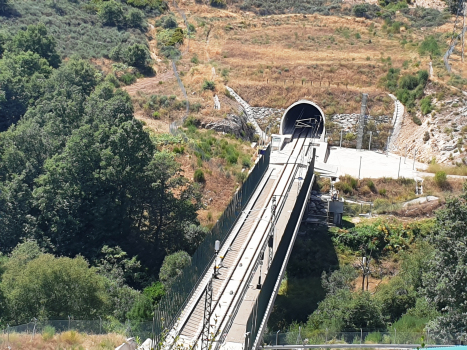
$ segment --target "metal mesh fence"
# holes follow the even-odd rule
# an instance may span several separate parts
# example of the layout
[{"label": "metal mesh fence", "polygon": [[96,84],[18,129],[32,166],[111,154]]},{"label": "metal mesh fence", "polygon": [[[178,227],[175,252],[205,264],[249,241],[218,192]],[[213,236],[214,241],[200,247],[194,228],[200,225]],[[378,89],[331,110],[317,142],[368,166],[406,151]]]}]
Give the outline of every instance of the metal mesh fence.
[{"label": "metal mesh fence", "polygon": [[424,343],[427,345],[457,345],[462,343],[465,339],[465,335],[461,336],[454,335],[442,338],[424,331],[418,332],[399,332],[395,329],[390,331],[384,330],[352,332],[346,332],[318,331],[308,332],[299,330],[286,333],[271,333],[263,335],[262,346],[288,345],[307,345],[330,344],[419,344]]},{"label": "metal mesh fence", "polygon": [[113,321],[113,322],[100,319],[96,320],[81,320],[67,319],[65,320],[39,320],[25,324],[14,326],[7,326],[0,330],[0,333],[7,334],[18,333],[35,334],[39,334],[47,330],[47,328],[53,327],[55,333],[60,333],[70,331],[75,331],[88,334],[99,334],[116,333],[123,334],[128,337],[139,337],[142,339],[152,338],[154,331],[154,322],[129,322],[121,323]]},{"label": "metal mesh fence", "polygon": [[216,223],[211,231],[195,252],[192,258],[191,265],[187,266],[173,283],[170,288],[157,306],[155,312],[155,326],[156,342],[160,342],[163,331],[172,328],[184,307],[194,292],[200,282],[206,271],[212,263],[214,258],[214,244],[216,240],[220,241],[222,246],[229,233],[235,224],[239,216],[255,190],[269,165],[270,157],[270,145],[266,150],[262,151],[262,155],[255,165],[242,187],[238,190],[222,215]]}]

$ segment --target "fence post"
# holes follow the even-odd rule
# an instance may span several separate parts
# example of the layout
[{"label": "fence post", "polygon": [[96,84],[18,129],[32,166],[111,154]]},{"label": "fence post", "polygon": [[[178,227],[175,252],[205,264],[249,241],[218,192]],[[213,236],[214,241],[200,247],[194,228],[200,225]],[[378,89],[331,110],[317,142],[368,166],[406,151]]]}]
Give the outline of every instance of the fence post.
[{"label": "fence post", "polygon": [[68,315],[68,331],[70,331],[71,323],[71,317],[72,316]]},{"label": "fence post", "polygon": [[102,326],[102,320],[100,315],[99,318],[99,322],[100,320],[99,325],[99,334],[102,334],[102,330],[101,332]]},{"label": "fence post", "polygon": [[278,337],[280,330],[278,330],[276,334],[276,347],[278,344]]},{"label": "fence post", "polygon": [[8,346],[9,344],[9,324],[7,324],[7,336]]},{"label": "fence post", "polygon": [[397,332],[395,327],[394,329],[395,334],[394,339],[394,344],[396,344],[396,340]]},{"label": "fence post", "polygon": [[361,335],[360,344],[362,344],[362,339],[363,335],[362,328],[360,329],[361,331]]}]

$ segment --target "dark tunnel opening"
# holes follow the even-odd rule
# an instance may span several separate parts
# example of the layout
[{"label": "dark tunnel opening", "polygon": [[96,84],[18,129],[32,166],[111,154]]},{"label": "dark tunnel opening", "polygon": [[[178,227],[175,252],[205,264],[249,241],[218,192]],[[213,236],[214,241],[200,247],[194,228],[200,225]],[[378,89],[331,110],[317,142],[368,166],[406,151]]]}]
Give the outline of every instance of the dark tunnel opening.
[{"label": "dark tunnel opening", "polygon": [[319,122],[318,131],[318,135],[321,135],[324,129],[324,118],[320,110],[315,106],[306,102],[302,102],[304,103],[299,103],[288,110],[283,118],[281,130],[283,135],[288,134],[293,134],[295,126],[297,120],[310,119]]}]

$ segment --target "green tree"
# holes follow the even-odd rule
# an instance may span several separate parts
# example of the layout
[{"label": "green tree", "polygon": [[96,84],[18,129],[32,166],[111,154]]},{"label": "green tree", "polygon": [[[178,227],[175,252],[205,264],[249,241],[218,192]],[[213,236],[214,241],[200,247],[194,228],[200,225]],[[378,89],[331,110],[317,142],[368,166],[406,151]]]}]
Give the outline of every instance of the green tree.
[{"label": "green tree", "polygon": [[375,297],[378,301],[384,311],[384,315],[388,317],[389,321],[393,322],[400,318],[409,309],[415,306],[416,298],[416,292],[413,287],[407,283],[404,279],[399,276],[396,276],[389,281],[389,283],[379,285]]},{"label": "green tree", "polygon": [[[85,318],[93,318],[98,316],[105,307],[107,303],[104,286],[104,279],[96,273],[95,268],[90,268],[87,262],[81,256],[73,259],[63,257],[57,258],[49,254],[42,254],[36,258],[24,263],[24,259],[19,261],[12,255],[6,266],[6,270],[2,277],[0,287],[5,297],[11,321],[22,323],[28,322],[32,317],[55,318],[65,318],[69,315]],[[17,272],[21,266],[21,273]]]},{"label": "green tree", "polygon": [[48,35],[46,27],[42,22],[37,25],[29,25],[26,30],[19,31],[13,39],[11,45],[11,51],[30,51],[36,53],[41,57],[46,59],[52,67],[57,68],[61,62],[60,57],[56,51],[56,41],[52,35]]},{"label": "green tree", "polygon": [[119,285],[128,284],[135,284],[140,282],[141,274],[139,271],[141,268],[141,264],[136,257],[129,258],[127,253],[122,250],[119,246],[111,247],[104,245],[101,250],[102,257],[99,262],[97,268],[100,274],[105,276],[110,279],[116,281]]},{"label": "green tree", "polygon": [[150,54],[148,49],[146,45],[142,44],[135,44],[128,47],[125,51],[123,55],[125,62],[130,65],[139,68],[145,68],[149,64],[150,60]]},{"label": "green tree", "polygon": [[339,291],[344,289],[348,290],[352,290],[354,287],[354,282],[358,275],[357,271],[353,267],[349,265],[345,265],[340,269],[333,272],[329,275],[323,272],[321,279],[324,290],[329,294],[335,294]]},{"label": "green tree", "polygon": [[159,273],[159,277],[161,281],[164,285],[169,286],[177,276],[181,274],[182,270],[188,265],[189,265],[191,261],[191,257],[186,252],[182,251],[177,252],[166,256],[163,263]]},{"label": "green tree", "polygon": [[8,7],[9,3],[9,0],[0,0],[0,13],[1,13],[5,12]]},{"label": "green tree", "polygon": [[108,1],[103,1],[100,6],[98,12],[98,16],[104,25],[115,26],[122,24],[124,11],[122,7],[119,3],[114,0]]},{"label": "green tree", "polygon": [[436,224],[429,238],[435,250],[429,262],[429,266],[423,278],[426,295],[429,301],[434,304],[442,314],[429,324],[430,333],[432,332],[442,339],[458,339],[467,327],[467,319],[465,315],[467,311],[467,296],[465,289],[467,282],[467,232],[465,228],[467,221],[467,185],[464,183],[464,193],[458,197],[447,199],[445,207],[436,212]]},{"label": "green tree", "polygon": [[144,18],[145,18],[144,14],[141,10],[135,9],[130,9],[125,17],[125,21],[128,27],[139,28],[143,28],[144,26]]},{"label": "green tree", "polygon": [[378,329],[384,327],[384,321],[380,306],[376,300],[372,298],[370,292],[357,292],[353,293],[347,289],[342,289],[333,294],[328,294],[324,300],[320,302],[317,309],[310,316],[306,325],[313,330],[321,330],[328,329],[331,331],[356,331],[362,329]]}]

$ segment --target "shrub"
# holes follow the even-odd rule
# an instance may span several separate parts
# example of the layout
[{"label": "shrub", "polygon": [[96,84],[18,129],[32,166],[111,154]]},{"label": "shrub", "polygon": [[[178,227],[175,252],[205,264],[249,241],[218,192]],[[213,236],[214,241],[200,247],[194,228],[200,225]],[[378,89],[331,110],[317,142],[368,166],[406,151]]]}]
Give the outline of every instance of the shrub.
[{"label": "shrub", "polygon": [[378,190],[379,195],[384,196],[386,196],[387,191],[385,191],[387,190],[383,188],[383,189]]},{"label": "shrub", "polygon": [[98,11],[98,15],[100,19],[104,25],[115,26],[122,22],[123,16],[123,10],[121,5],[113,0],[109,0],[111,1],[106,1],[101,3]]},{"label": "shrub", "polygon": [[164,28],[166,29],[177,28],[178,26],[177,22],[174,16],[164,16],[158,23]]},{"label": "shrub", "polygon": [[204,90],[214,90],[215,88],[215,83],[214,81],[210,81],[205,79],[203,83],[202,88]]},{"label": "shrub", "polygon": [[367,183],[367,185],[372,192],[376,192],[376,187],[373,181],[371,180],[370,179]]},{"label": "shrub", "polygon": [[205,182],[205,178],[204,173],[201,169],[197,169],[194,174],[193,180],[196,182],[201,183]]},{"label": "shrub", "polygon": [[425,115],[432,112],[433,108],[431,101],[432,101],[430,96],[427,96],[420,101],[420,105],[422,113]]},{"label": "shrub", "polygon": [[133,84],[137,80],[136,76],[131,73],[126,73],[120,77],[119,80],[125,84],[125,85],[129,85]]},{"label": "shrub", "polygon": [[125,17],[125,21],[127,26],[129,27],[138,28],[142,28],[144,25],[144,14],[141,10],[137,9],[130,9]]},{"label": "shrub", "polygon": [[403,89],[412,90],[413,90],[419,85],[419,81],[418,78],[412,75],[408,74],[409,75],[404,75],[399,81],[399,87]]},{"label": "shrub", "polygon": [[236,178],[239,183],[243,183],[246,179],[247,177],[247,173],[245,172],[239,172],[236,174]]},{"label": "shrub", "polygon": [[414,115],[412,118],[413,122],[418,125],[420,125],[418,126],[422,125],[422,123],[420,119],[416,116]]},{"label": "shrub", "polygon": [[430,139],[430,135],[428,131],[427,130],[424,134],[423,141],[425,141],[425,142],[429,140]]},{"label": "shrub", "polygon": [[352,187],[347,183],[340,181],[335,184],[335,188],[340,192],[346,194],[352,194],[353,192]]},{"label": "shrub", "polygon": [[369,5],[365,3],[363,4],[359,4],[354,6],[352,9],[353,14],[358,17],[364,17],[367,13],[369,10]]},{"label": "shrub", "polygon": [[199,64],[199,59],[197,55],[196,54],[191,58],[191,62],[195,64]]},{"label": "shrub", "polygon": [[435,173],[435,175],[434,180],[437,186],[441,188],[445,187],[447,183],[447,177],[446,172],[442,171],[439,171]]},{"label": "shrub", "polygon": [[46,341],[50,340],[54,337],[55,333],[55,328],[52,326],[48,325],[44,327],[42,331],[42,337],[44,341]]},{"label": "shrub", "polygon": [[210,0],[210,5],[214,7],[222,8],[226,6],[226,4],[225,0]]},{"label": "shrub", "polygon": [[229,154],[226,159],[228,163],[232,165],[237,164],[238,160],[238,155],[234,154]]},{"label": "shrub", "polygon": [[434,36],[430,35],[423,40],[418,49],[420,55],[424,55],[429,54],[433,56],[440,56],[441,52],[438,43],[434,37]]},{"label": "shrub", "polygon": [[249,157],[246,156],[242,158],[242,166],[246,168],[250,168],[251,166],[251,161]]},{"label": "shrub", "polygon": [[143,44],[135,44],[128,47],[125,51],[124,55],[124,59],[125,63],[134,67],[141,68],[145,68],[150,61],[150,54],[147,46]]}]

